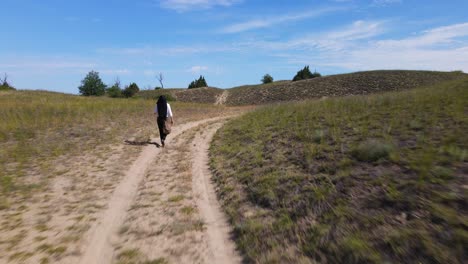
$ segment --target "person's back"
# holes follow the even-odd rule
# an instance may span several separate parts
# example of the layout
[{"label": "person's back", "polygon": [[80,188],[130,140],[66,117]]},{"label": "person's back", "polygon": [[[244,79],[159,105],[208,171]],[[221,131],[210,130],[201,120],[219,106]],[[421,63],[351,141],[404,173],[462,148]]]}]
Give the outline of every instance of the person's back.
[{"label": "person's back", "polygon": [[156,116],[157,114],[157,122],[159,130],[161,142],[161,144],[164,148],[165,144],[165,141],[166,137],[170,132],[170,126],[172,126],[174,122],[173,117],[173,115],[171,107],[169,103],[167,103],[165,96],[161,95],[158,99],[157,104],[154,112]]}]

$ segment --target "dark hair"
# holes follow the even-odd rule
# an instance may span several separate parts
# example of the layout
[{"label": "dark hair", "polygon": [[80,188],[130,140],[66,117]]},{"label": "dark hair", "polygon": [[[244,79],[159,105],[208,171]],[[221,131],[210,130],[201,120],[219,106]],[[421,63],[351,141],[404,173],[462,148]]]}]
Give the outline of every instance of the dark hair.
[{"label": "dark hair", "polygon": [[167,101],[164,95],[160,95],[158,99],[157,104],[158,117],[161,117],[165,119],[167,116]]}]

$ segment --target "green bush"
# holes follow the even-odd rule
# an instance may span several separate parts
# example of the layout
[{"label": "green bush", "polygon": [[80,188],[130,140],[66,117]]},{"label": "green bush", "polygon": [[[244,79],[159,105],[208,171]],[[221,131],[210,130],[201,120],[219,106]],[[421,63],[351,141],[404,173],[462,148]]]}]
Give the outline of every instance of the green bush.
[{"label": "green bush", "polygon": [[134,95],[140,91],[140,90],[137,84],[135,83],[131,83],[129,86],[125,87],[125,88],[122,92],[122,93],[126,98],[133,97]]},{"label": "green bush", "polygon": [[315,71],[313,74],[309,69],[309,66],[305,66],[302,70],[298,71],[296,75],[294,76],[293,81],[296,81],[308,79],[319,77],[321,77],[321,74]]},{"label": "green bush", "polygon": [[99,76],[99,73],[95,71],[92,71],[87,74],[87,76],[81,81],[82,85],[78,87],[79,89],[80,94],[84,96],[101,96],[105,94],[106,85],[103,83]]},{"label": "green bush", "polygon": [[120,86],[120,82],[118,81],[116,81],[113,85],[106,90],[107,95],[112,98],[118,98],[123,97],[122,90]]},{"label": "green bush", "polygon": [[369,162],[376,161],[382,158],[388,157],[392,150],[392,146],[390,144],[382,142],[377,140],[372,139],[361,143],[355,148],[353,149],[352,154],[354,157],[360,161],[365,161]]},{"label": "green bush", "polygon": [[204,77],[202,76],[200,76],[199,79],[193,81],[189,84],[188,89],[204,87],[208,87],[208,85]]},{"label": "green bush", "polygon": [[267,74],[265,74],[262,79],[263,80],[261,80],[263,84],[272,83],[273,81],[273,77],[271,75]]}]

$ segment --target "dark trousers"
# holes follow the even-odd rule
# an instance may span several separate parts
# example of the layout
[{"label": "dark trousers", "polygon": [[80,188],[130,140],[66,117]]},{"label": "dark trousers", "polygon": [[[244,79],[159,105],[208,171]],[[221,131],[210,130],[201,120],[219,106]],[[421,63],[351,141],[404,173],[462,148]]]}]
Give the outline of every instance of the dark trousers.
[{"label": "dark trousers", "polygon": [[164,133],[163,130],[165,123],[166,118],[162,117],[158,117],[157,120],[157,122],[159,130],[160,136],[160,138],[163,142],[166,138],[167,134]]}]

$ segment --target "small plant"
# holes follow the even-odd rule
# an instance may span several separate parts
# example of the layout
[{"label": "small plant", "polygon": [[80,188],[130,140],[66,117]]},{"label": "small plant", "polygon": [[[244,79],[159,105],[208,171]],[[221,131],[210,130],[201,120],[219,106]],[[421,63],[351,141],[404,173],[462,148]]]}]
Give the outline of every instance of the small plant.
[{"label": "small plant", "polygon": [[17,90],[14,87],[9,84],[7,78],[8,80],[8,76],[5,72],[3,79],[1,77],[0,80],[0,91],[3,90]]},{"label": "small plant", "polygon": [[371,162],[379,160],[379,159],[388,157],[392,150],[392,146],[390,144],[382,142],[377,140],[372,139],[361,143],[352,151],[352,155],[357,159],[361,161]]},{"label": "small plant", "polygon": [[261,80],[263,84],[272,83],[273,81],[273,77],[271,75],[267,74],[265,74],[262,79],[263,80]]},{"label": "small plant", "polygon": [[184,199],[184,195],[176,195],[171,197],[167,200],[170,202],[175,202],[173,203],[181,201]]},{"label": "small plant", "polygon": [[138,263],[141,261],[142,257],[142,256],[141,252],[137,249],[126,249],[117,255],[118,263]]}]

